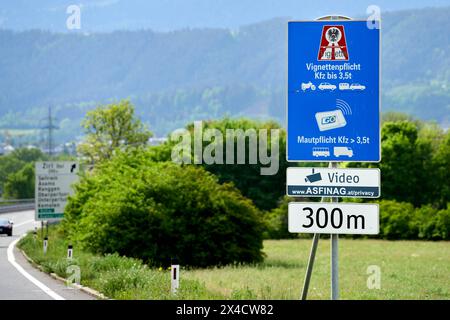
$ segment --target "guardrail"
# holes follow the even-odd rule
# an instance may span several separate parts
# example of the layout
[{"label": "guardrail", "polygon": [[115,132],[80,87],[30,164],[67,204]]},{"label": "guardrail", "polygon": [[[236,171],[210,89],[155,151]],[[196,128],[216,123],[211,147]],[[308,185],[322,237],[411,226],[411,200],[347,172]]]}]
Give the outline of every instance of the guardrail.
[{"label": "guardrail", "polygon": [[33,199],[22,199],[20,200],[0,200],[0,213],[14,212],[30,210],[33,210],[35,206],[35,200]]}]

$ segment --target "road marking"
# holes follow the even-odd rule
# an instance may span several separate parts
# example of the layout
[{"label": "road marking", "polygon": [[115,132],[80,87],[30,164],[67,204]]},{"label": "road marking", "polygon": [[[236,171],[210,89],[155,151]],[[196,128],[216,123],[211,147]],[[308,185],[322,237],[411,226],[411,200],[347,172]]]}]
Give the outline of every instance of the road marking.
[{"label": "road marking", "polygon": [[56,293],[25,271],[22,266],[19,265],[15,260],[13,250],[16,244],[24,235],[22,235],[22,236],[14,241],[8,246],[7,253],[8,261],[26,278],[38,287],[45,293],[55,300],[65,300],[65,299]]},{"label": "road marking", "polygon": [[30,219],[32,220],[28,220],[24,222],[17,224],[13,225],[14,227],[18,227],[35,221],[34,219]]}]

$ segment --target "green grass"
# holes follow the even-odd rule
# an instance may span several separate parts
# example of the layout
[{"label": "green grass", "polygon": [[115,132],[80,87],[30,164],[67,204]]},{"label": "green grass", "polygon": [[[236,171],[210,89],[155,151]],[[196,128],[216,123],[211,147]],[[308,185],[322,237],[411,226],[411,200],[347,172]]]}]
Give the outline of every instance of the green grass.
[{"label": "green grass", "polygon": [[[450,299],[450,242],[363,240],[339,239],[339,270],[340,298],[345,299]],[[243,298],[272,299],[298,299],[301,291],[311,244],[311,240],[299,239],[293,240],[265,241],[264,245],[267,258],[263,264],[256,266],[227,267],[219,269],[194,270],[183,273],[185,277],[203,281],[207,288],[215,292],[227,295],[241,291]],[[330,239],[320,239],[309,292],[309,299],[330,299]],[[368,277],[367,268],[372,265],[379,266],[381,273],[381,289],[368,289],[367,284]]]},{"label": "green grass", "polygon": [[113,299],[220,299],[224,297],[209,291],[197,280],[181,279],[179,292],[175,296],[170,293],[170,270],[151,269],[139,260],[123,257],[116,254],[99,256],[80,250],[75,246],[72,260],[66,259],[68,242],[64,240],[56,227],[49,227],[49,241],[47,254],[43,255],[43,245],[39,231],[36,240],[31,232],[17,244],[33,261],[42,266],[45,272],[54,273],[67,279],[71,274],[69,266],[75,265],[79,267],[81,272],[81,284],[92,288]]},{"label": "green grass", "polygon": [[[55,228],[50,228],[49,252],[45,257],[42,252],[42,243],[38,238],[35,242],[30,234],[18,244],[31,257],[48,271],[66,277],[66,269],[69,264],[79,265],[81,269],[81,282],[115,299],[298,299],[302,287],[311,241],[306,239],[290,240],[269,240],[264,242],[264,250],[267,255],[265,262],[257,265],[241,265],[218,268],[181,270],[181,290],[177,296],[170,295],[170,271],[148,268],[138,260],[112,255],[101,257],[74,248],[74,260],[70,264],[65,257],[67,244]],[[339,246],[340,299],[450,299],[450,242],[363,240],[340,239]],[[330,239],[321,239],[319,245],[310,286],[309,299],[330,299]],[[378,266],[381,271],[381,289],[367,289],[367,268],[372,265]]]}]

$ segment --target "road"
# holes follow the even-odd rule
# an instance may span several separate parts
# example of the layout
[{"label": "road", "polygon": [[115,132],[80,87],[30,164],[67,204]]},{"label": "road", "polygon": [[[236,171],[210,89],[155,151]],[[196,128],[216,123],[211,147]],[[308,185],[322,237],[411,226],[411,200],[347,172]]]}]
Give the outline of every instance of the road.
[{"label": "road", "polygon": [[64,284],[52,278],[48,275],[32,267],[19,251],[13,246],[15,241],[19,239],[21,235],[39,225],[34,219],[34,211],[22,211],[24,212],[6,213],[0,214],[0,219],[5,218],[11,219],[14,223],[13,236],[0,235],[0,300],[91,300],[95,298],[77,289],[68,287]]}]

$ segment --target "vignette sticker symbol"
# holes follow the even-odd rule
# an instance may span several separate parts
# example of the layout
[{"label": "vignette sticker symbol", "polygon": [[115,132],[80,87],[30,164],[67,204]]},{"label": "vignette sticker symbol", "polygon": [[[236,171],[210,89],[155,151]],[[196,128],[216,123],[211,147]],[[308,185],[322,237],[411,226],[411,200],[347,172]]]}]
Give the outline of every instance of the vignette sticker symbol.
[{"label": "vignette sticker symbol", "polygon": [[320,46],[318,56],[318,61],[336,60],[340,60],[345,61],[349,60],[348,50],[347,48],[345,35],[344,26],[340,25],[328,25],[323,27]]}]

